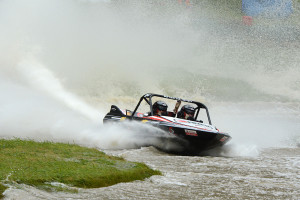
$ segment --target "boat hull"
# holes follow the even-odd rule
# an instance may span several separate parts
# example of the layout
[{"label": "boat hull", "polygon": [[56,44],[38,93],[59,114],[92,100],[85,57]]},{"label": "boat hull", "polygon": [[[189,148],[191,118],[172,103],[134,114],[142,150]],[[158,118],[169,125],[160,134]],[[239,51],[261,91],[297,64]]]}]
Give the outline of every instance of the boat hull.
[{"label": "boat hull", "polygon": [[[165,131],[170,137],[160,137],[160,141],[159,145],[153,145],[161,150],[167,151],[172,153],[187,154],[198,154],[205,151],[218,147],[222,146],[232,138],[228,134],[220,132],[214,127],[206,124],[173,118],[171,117],[132,117],[124,115],[116,115],[112,113],[108,113],[103,120],[104,123],[115,122],[136,121],[154,126],[159,128]],[[171,143],[179,148],[172,148],[170,149],[164,147],[170,146],[170,142]],[[150,131],[149,137],[159,137],[157,134],[152,134],[152,136]]]}]

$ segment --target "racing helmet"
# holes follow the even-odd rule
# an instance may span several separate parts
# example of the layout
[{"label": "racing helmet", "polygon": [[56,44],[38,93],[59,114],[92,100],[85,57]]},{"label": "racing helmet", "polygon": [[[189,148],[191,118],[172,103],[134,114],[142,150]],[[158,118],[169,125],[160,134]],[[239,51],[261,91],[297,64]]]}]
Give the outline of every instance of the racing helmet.
[{"label": "racing helmet", "polygon": [[189,105],[186,105],[182,106],[181,110],[186,113],[189,114],[194,115],[195,112],[195,108],[193,106]]},{"label": "racing helmet", "polygon": [[179,113],[178,112],[179,117],[178,115],[179,118],[183,118],[191,120],[195,120],[192,118],[194,118],[195,108],[193,106],[189,105],[186,105],[182,106],[182,107]]},{"label": "racing helmet", "polygon": [[161,101],[156,101],[153,105],[153,111],[154,113],[158,113],[158,111],[166,112],[168,107],[168,106],[165,102]]}]

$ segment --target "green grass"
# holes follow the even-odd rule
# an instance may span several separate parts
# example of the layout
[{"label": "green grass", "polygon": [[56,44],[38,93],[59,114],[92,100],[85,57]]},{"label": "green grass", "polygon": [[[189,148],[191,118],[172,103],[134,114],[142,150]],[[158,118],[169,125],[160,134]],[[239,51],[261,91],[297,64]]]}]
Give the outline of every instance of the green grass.
[{"label": "green grass", "polygon": [[5,196],[2,194],[7,188],[7,187],[1,184],[0,185],[0,199],[1,199]]},{"label": "green grass", "polygon": [[161,175],[160,171],[152,170],[143,163],[129,162],[119,157],[108,156],[96,149],[87,148],[72,144],[68,144],[47,142],[38,143],[38,142],[16,139],[12,140],[8,140],[0,139],[0,195],[6,190],[5,184],[25,184],[52,191],[65,190],[63,186],[52,186],[50,182],[57,182],[65,184],[71,187],[90,188],[95,188],[109,186],[117,183],[138,180],[142,180],[153,175]]}]

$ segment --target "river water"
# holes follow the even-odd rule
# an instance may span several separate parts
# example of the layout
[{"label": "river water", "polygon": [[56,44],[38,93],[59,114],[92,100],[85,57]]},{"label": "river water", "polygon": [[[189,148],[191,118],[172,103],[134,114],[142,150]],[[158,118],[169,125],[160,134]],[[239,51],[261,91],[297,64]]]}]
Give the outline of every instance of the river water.
[{"label": "river water", "polygon": [[200,157],[176,156],[167,154],[159,151],[152,147],[146,147],[141,149],[105,151],[107,153],[113,155],[121,156],[128,160],[146,163],[154,169],[160,170],[163,174],[162,176],[154,176],[144,181],[137,181],[129,183],[121,183],[110,187],[95,189],[80,189],[78,194],[52,193],[43,192],[31,187],[25,186],[18,188],[11,188],[6,193],[8,199],[295,199],[299,199],[300,195],[300,173],[300,148],[271,148],[263,150],[258,157],[212,157],[208,156]]},{"label": "river water", "polygon": [[[251,26],[243,24],[239,3],[221,3],[221,1],[191,1],[190,5],[174,0],[159,1],[77,0],[53,0],[37,1],[0,0],[0,138],[20,138],[74,143],[88,147],[94,147],[113,155],[121,156],[128,160],[142,162],[162,172],[163,176],[154,176],[146,180],[119,184],[105,188],[91,189],[80,189],[78,194],[60,193],[50,193],[25,185],[13,185],[5,193],[6,199],[300,199],[300,23],[300,4],[293,0],[293,15],[285,18],[263,17],[255,17]],[[212,122],[220,131],[227,132],[232,136],[232,140],[222,148],[208,152],[203,156],[183,156],[168,154],[145,144],[158,145],[156,140],[144,141],[139,137],[147,132],[140,125],[132,124],[131,132],[119,126],[103,126],[102,120],[112,104],[132,110],[142,95],[150,92],[199,101],[203,102],[209,108]]]}]

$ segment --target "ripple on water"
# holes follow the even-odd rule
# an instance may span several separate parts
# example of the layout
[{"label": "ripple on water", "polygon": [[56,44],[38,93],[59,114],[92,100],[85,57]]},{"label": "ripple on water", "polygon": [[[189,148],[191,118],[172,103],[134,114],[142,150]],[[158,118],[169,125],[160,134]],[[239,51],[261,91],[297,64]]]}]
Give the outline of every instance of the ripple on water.
[{"label": "ripple on water", "polygon": [[20,199],[24,196],[28,199],[38,199],[42,198],[51,199],[143,199],[295,199],[299,199],[300,195],[299,168],[300,148],[288,149],[266,149],[257,157],[217,157],[177,156],[161,152],[151,147],[138,149],[106,151],[108,154],[120,156],[132,161],[143,162],[155,169],[162,171],[163,176],[153,176],[143,181],[136,181],[128,183],[122,183],[105,188],[91,189],[79,189],[79,194],[55,193],[50,193],[27,186],[20,186],[9,189],[6,193],[8,199]]}]

